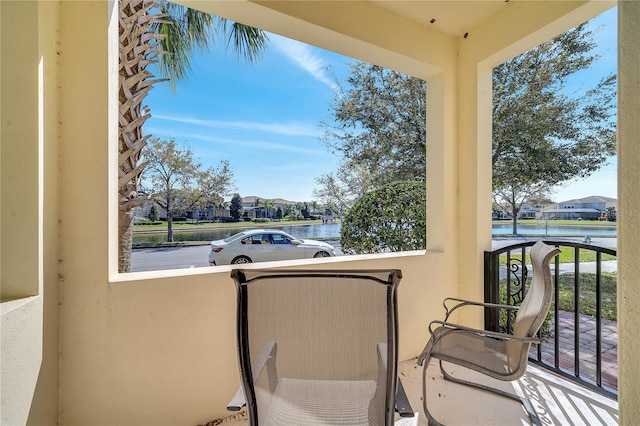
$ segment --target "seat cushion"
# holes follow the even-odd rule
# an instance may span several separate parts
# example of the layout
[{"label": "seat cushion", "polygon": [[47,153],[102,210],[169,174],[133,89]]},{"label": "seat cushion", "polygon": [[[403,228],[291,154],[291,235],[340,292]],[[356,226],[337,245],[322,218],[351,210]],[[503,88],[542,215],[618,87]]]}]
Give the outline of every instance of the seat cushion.
[{"label": "seat cushion", "polygon": [[307,380],[280,378],[267,415],[267,425],[290,425],[294,426],[307,425],[369,425],[369,406],[376,389],[376,382],[372,380],[350,381]]}]

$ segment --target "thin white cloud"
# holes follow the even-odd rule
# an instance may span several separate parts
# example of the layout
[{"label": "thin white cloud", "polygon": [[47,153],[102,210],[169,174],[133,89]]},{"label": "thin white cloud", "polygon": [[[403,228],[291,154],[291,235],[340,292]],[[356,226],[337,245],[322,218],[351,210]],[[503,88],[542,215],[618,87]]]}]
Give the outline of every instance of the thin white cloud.
[{"label": "thin white cloud", "polygon": [[318,129],[308,125],[297,123],[264,123],[240,121],[228,121],[206,120],[188,117],[180,117],[154,114],[153,117],[155,119],[196,125],[213,128],[230,128],[259,131],[264,132],[292,136],[310,136],[317,137],[319,133]]},{"label": "thin white cloud", "polygon": [[303,70],[307,72],[314,78],[330,87],[334,91],[338,90],[335,82],[327,75],[325,62],[322,58],[315,54],[310,46],[300,42],[280,36],[274,34],[270,36],[270,40],[276,48]]},{"label": "thin white cloud", "polygon": [[[318,149],[308,148],[297,145],[293,145],[279,144],[270,142],[251,140],[214,137],[195,133],[186,133],[176,132],[165,129],[163,130],[150,128],[146,130],[151,134],[160,134],[172,137],[177,140],[187,139],[193,139],[220,144],[235,146],[240,146],[261,149],[259,150],[289,152],[318,156],[319,155],[328,155],[328,152]],[[227,152],[224,156],[230,155]]]}]

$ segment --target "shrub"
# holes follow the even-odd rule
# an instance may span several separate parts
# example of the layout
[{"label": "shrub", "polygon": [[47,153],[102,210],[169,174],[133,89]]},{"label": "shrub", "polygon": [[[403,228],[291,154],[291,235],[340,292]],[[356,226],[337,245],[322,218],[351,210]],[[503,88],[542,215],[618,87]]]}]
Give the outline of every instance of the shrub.
[{"label": "shrub", "polygon": [[415,181],[396,181],[366,194],[356,202],[344,219],[341,229],[341,248],[344,253],[377,253],[424,249],[426,245],[426,192],[424,183]]}]

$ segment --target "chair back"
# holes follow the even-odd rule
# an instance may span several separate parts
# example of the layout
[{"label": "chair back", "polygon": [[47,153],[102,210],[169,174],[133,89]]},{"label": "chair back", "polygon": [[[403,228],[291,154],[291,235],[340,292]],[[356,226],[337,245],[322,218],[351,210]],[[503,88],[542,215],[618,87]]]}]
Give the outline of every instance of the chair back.
[{"label": "chair back", "polygon": [[[240,367],[250,423],[267,425],[273,413],[274,398],[288,398],[290,424],[311,424],[316,410],[328,412],[337,411],[338,399],[347,400],[352,397],[345,389],[354,389],[359,399],[369,392],[365,409],[369,424],[393,424],[397,374],[397,310],[396,291],[402,272],[395,270],[353,271],[349,270],[331,271],[304,270],[236,269],[231,274],[236,284],[238,297],[238,342]],[[309,383],[308,388],[313,394],[313,402],[307,408],[293,399],[303,399],[304,383]],[[278,387],[285,383],[297,386],[292,397],[276,396]],[[270,359],[265,374],[253,370],[261,357]],[[335,423],[322,420],[317,424],[347,424],[348,419],[337,419]],[[364,383],[369,384],[369,391],[357,390]],[[326,387],[327,401],[318,396]]]},{"label": "chair back", "polygon": [[[553,282],[550,270],[550,260],[560,253],[559,249],[538,241],[530,250],[530,256],[533,272],[531,284],[525,297],[516,315],[513,332],[513,336],[524,337],[535,337],[547,316],[551,304],[553,292]],[[532,345],[509,340],[506,344],[508,371],[512,372],[512,376],[516,378],[523,374],[526,368],[529,349]]]},{"label": "chair back", "polygon": [[533,272],[531,284],[523,301],[517,313],[514,326],[514,335],[521,337],[532,337],[536,335],[543,323],[549,311],[552,299],[553,291],[553,282],[550,270],[550,260],[560,253],[560,250],[555,247],[547,245],[542,242],[538,242],[530,249],[530,256]]}]

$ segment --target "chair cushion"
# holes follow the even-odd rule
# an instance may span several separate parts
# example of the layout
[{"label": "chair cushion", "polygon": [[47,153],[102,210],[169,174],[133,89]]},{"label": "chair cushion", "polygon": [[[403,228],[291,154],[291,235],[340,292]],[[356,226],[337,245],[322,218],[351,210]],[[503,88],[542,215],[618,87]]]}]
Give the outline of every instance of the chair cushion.
[{"label": "chair cushion", "polygon": [[470,332],[462,330],[456,330],[440,336],[445,329],[441,327],[433,331],[439,336],[433,348],[432,356],[447,361],[472,369],[502,380],[511,380],[509,377],[515,374],[521,374],[521,369],[526,367],[526,358],[530,345],[517,342],[489,338]]},{"label": "chair cushion", "polygon": [[267,425],[289,425],[293,426],[308,425],[369,425],[369,404],[374,395],[376,387],[376,382],[372,380],[351,381],[309,380],[280,378],[267,415]]}]

